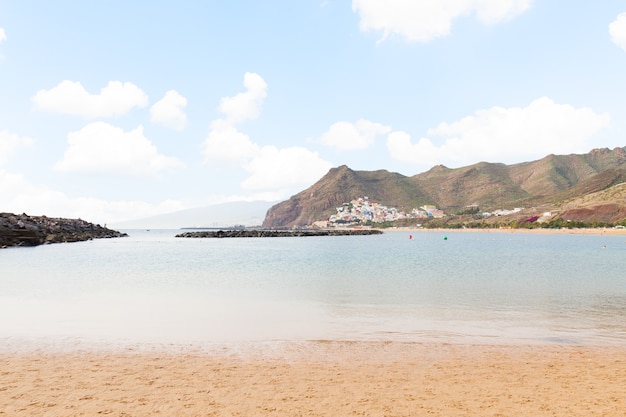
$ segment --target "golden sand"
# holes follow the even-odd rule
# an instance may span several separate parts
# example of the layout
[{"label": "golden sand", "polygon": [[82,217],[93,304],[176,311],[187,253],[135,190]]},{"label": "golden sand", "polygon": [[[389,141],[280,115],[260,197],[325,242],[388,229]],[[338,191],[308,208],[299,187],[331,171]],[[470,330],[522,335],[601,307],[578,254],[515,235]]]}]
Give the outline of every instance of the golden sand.
[{"label": "golden sand", "polygon": [[469,228],[463,229],[451,229],[435,228],[431,229],[421,228],[389,228],[384,231],[399,231],[416,233],[417,232],[439,232],[454,233],[458,232],[463,233],[471,232],[476,233],[507,233],[516,234],[520,233],[533,234],[562,234],[585,235],[621,235],[626,236],[626,229],[606,228],[588,228],[578,229],[574,228],[570,229],[566,228],[558,229],[549,229],[539,228],[535,229],[519,228],[515,229],[511,228],[498,228],[476,229]]},{"label": "golden sand", "polygon": [[626,416],[626,347],[594,347],[543,345],[527,346],[503,346],[368,342],[289,342],[273,348],[250,348],[244,352],[227,348],[201,351],[93,351],[56,353],[48,351],[0,353],[0,416],[202,416],[569,416]]}]

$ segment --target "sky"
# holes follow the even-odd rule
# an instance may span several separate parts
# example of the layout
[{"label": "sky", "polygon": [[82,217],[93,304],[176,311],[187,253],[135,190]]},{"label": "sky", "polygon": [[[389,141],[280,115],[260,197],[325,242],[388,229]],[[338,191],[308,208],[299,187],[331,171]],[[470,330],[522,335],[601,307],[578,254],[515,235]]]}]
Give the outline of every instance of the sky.
[{"label": "sky", "polygon": [[549,154],[585,153],[595,148],[626,147],[626,3],[622,0],[582,1],[552,0],[384,0],[148,1],[0,0],[0,211],[73,218],[106,224],[232,201],[282,201],[312,185],[333,168],[344,164],[355,170],[386,170],[412,176],[440,164],[454,168],[485,161],[512,164],[539,159]]}]

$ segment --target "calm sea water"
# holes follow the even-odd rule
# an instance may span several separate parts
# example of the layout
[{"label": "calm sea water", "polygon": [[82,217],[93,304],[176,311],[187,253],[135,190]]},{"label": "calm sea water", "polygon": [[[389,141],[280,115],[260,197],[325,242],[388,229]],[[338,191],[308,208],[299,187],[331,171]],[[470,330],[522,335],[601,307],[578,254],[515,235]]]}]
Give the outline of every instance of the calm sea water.
[{"label": "calm sea water", "polygon": [[222,343],[256,341],[345,340],[377,340],[515,343],[626,344],[626,236],[432,232],[418,233],[391,232],[376,236],[220,239],[189,239],[173,238],[177,231],[130,231],[128,238],[0,250],[0,341],[32,340],[83,341],[98,343]]}]

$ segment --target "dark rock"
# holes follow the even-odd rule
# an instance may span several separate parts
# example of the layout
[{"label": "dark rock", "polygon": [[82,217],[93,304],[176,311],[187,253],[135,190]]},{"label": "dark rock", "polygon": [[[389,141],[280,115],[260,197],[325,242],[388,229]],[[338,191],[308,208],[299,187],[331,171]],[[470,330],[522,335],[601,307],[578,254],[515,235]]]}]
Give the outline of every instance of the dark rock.
[{"label": "dark rock", "polygon": [[0,248],[12,246],[35,246],[43,244],[82,241],[100,238],[110,238],[127,236],[126,234],[79,219],[49,218],[45,216],[29,216],[25,214],[17,215],[9,213],[0,213]]},{"label": "dark rock", "polygon": [[208,231],[187,232],[176,235],[176,237],[189,238],[217,238],[258,237],[296,237],[319,236],[337,236],[360,235],[369,235],[382,234],[382,231],[374,229],[334,229],[330,230],[242,230],[230,230]]}]

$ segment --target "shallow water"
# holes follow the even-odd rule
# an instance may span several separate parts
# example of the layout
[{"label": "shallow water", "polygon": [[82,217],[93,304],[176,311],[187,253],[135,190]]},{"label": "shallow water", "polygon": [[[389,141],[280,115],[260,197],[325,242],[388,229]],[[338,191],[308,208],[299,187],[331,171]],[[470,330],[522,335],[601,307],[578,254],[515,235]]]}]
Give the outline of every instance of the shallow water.
[{"label": "shallow water", "polygon": [[89,343],[221,343],[268,341],[337,340],[462,341],[496,343],[626,344],[626,236],[432,232],[414,233],[394,232],[371,236],[217,239],[187,239],[173,238],[178,231],[130,231],[128,238],[0,250],[0,338],[7,340],[80,340]]}]

